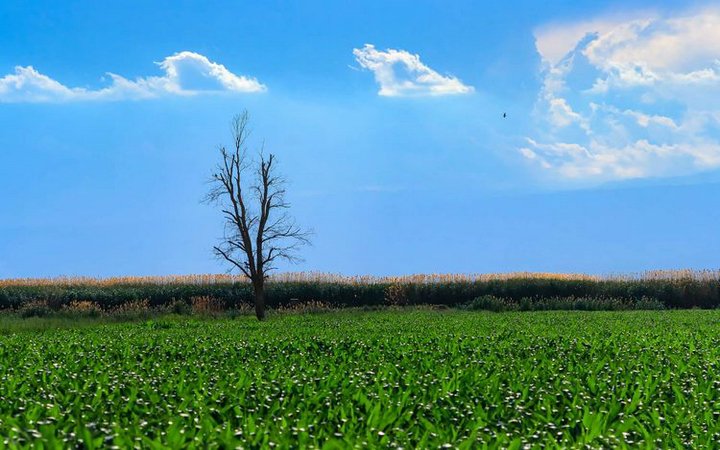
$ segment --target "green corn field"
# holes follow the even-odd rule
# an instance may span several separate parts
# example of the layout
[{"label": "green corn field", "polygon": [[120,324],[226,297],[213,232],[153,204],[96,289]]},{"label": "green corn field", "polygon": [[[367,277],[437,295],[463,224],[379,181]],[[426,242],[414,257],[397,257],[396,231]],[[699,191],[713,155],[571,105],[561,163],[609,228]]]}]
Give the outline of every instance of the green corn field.
[{"label": "green corn field", "polygon": [[326,448],[500,448],[717,447],[720,443],[720,311],[530,312],[497,313],[454,311],[408,310],[306,314],[274,314],[264,323],[248,317],[212,320],[174,316],[132,323],[93,323],[52,329],[50,319],[30,319],[37,327],[24,330],[8,329],[10,322],[0,322],[0,448]]}]

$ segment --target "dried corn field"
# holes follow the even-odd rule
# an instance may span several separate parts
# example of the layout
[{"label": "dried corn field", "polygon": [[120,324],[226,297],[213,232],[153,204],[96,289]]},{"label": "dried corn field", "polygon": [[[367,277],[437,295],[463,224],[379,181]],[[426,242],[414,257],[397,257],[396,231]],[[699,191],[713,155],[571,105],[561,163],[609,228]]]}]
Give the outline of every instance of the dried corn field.
[{"label": "dried corn field", "polygon": [[[461,306],[483,298],[492,298],[491,302],[505,302],[513,309],[565,309],[551,305],[595,305],[590,309],[633,309],[636,304],[653,304],[667,308],[712,308],[720,306],[720,271],[682,271],[652,271],[634,274],[611,274],[607,275],[532,273],[526,272],[495,274],[423,274],[389,277],[353,276],[319,273],[285,273],[276,275],[269,280],[267,289],[268,305],[275,308],[298,303],[319,302],[336,307],[364,307],[426,305]],[[230,275],[180,275],[159,277],[127,277],[105,278],[67,277],[40,279],[0,279],[0,310],[18,309],[32,302],[44,302],[50,309],[59,310],[74,301],[89,301],[104,309],[111,309],[127,303],[147,302],[150,307],[165,307],[181,301],[189,306],[199,298],[208,298],[224,309],[241,308],[252,302],[251,286],[243,277]],[[474,304],[488,303],[484,300]]]}]

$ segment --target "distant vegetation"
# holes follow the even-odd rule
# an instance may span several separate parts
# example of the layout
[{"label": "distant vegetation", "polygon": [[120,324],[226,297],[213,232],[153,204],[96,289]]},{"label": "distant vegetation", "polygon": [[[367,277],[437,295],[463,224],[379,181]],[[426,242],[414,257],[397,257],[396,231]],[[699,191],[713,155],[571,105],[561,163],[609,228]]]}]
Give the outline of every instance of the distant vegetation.
[{"label": "distant vegetation", "polygon": [[[720,306],[720,271],[673,271],[602,277],[575,275],[526,273],[470,275],[420,275],[401,277],[348,277],[325,274],[283,274],[270,278],[267,284],[267,304],[271,309],[318,302],[331,308],[430,305],[502,311],[506,310],[569,309],[602,310],[678,308],[715,308]],[[0,280],[0,310],[9,311],[24,310],[32,316],[32,311],[66,311],[70,308],[96,309],[102,313],[140,307],[188,310],[199,304],[210,304],[217,310],[245,310],[254,300],[252,285],[240,277],[225,275],[198,275],[194,276],[119,278],[102,279],[84,278],[31,279]]]},{"label": "distant vegetation", "polygon": [[720,311],[670,311],[591,313],[540,312],[497,314],[420,311],[386,311],[308,315],[273,315],[261,323],[249,316],[233,320],[166,319],[48,332],[18,332],[0,336],[0,448],[357,448],[717,448],[720,441],[720,392],[716,375],[720,369]]}]

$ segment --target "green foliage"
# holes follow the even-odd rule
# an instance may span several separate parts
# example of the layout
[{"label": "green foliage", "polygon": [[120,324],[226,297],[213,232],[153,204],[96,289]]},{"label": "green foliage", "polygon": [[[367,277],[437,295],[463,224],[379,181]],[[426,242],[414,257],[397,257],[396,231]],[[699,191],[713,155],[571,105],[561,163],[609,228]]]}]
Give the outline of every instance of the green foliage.
[{"label": "green foliage", "polygon": [[527,311],[560,310],[603,311],[642,310],[658,310],[665,309],[664,305],[657,300],[645,297],[638,299],[598,298],[574,297],[523,298],[518,301],[496,297],[491,295],[483,295],[460,307],[463,309],[475,311],[483,310],[496,312],[507,311]]},{"label": "green foliage", "polygon": [[482,295],[484,296],[477,297],[465,305],[461,308],[473,311],[481,311],[481,310],[497,312],[505,311],[518,310],[519,308],[518,304],[507,300],[490,295]]},{"label": "green foliage", "polygon": [[188,301],[178,300],[174,300],[168,305],[168,309],[171,313],[179,315],[188,315],[192,313],[192,307]]},{"label": "green foliage", "polygon": [[[609,279],[605,280],[534,278],[519,277],[506,279],[454,281],[387,283],[357,283],[313,281],[283,281],[269,282],[266,289],[267,305],[271,308],[287,306],[293,302],[323,302],[335,307],[374,307],[384,305],[401,305],[405,306],[426,304],[452,306],[464,305],[479,297],[491,296],[519,306],[523,310],[522,304],[555,304],[578,305],[579,309],[611,309],[595,303],[607,304],[607,299],[612,299],[620,305],[658,303],[667,308],[715,308],[720,306],[720,283],[717,278],[700,279],[686,278],[664,279]],[[57,284],[0,285],[0,309],[17,308],[34,301],[44,301],[52,310],[59,310],[75,301],[87,301],[97,304],[104,310],[113,309],[128,303],[147,301],[149,307],[172,307],[179,314],[187,314],[194,298],[212,298],[227,309],[240,308],[253,302],[252,287],[246,283],[149,283],[93,284],[80,282]],[[550,306],[535,309],[558,309]],[[558,300],[572,298],[576,301]]]},{"label": "green foliage", "polygon": [[375,448],[656,448],[660,447],[715,448],[720,444],[720,311],[544,312],[490,314],[452,311],[408,310],[359,313],[334,312],[314,315],[275,314],[263,323],[246,316],[228,320],[195,320],[177,316],[141,322],[39,332],[15,331],[0,337],[0,448],[34,447],[39,448],[237,448],[349,448],[356,446]]},{"label": "green foliage", "polygon": [[20,317],[24,318],[39,317],[46,317],[52,314],[53,311],[51,310],[45,301],[37,300],[33,300],[35,301],[30,301],[24,304],[18,309],[18,313]]}]

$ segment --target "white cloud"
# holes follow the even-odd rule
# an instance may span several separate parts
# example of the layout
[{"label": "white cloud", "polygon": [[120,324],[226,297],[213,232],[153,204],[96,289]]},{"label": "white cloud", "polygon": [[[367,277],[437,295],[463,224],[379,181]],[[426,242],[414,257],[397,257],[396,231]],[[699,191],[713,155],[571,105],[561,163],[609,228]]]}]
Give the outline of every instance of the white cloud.
[{"label": "white cloud", "polygon": [[108,73],[111,82],[109,86],[97,89],[79,88],[68,87],[46,75],[42,74],[31,66],[15,68],[15,73],[0,78],[0,102],[52,102],[75,101],[144,99],[175,95],[193,95],[210,92],[263,92],[267,88],[254,78],[237,75],[231,72],[223,65],[211,61],[206,57],[195,52],[184,51],[168,57],[158,64],[165,74],[161,76],[140,77],[133,81],[116,74]]},{"label": "white cloud", "polygon": [[678,130],[679,128],[675,121],[671,118],[660,115],[650,115],[642,113],[637,111],[630,110],[626,110],[621,113],[630,117],[634,118],[639,126],[647,128],[652,125],[657,125],[669,128],[674,130]]},{"label": "white cloud", "polygon": [[682,175],[720,166],[720,144],[713,142],[696,142],[672,144],[654,144],[642,139],[632,142],[620,147],[606,145],[593,138],[585,145],[564,142],[540,143],[528,138],[529,147],[520,148],[521,154],[526,158],[540,164],[542,168],[551,170],[565,178],[585,181],[589,178],[620,179]]},{"label": "white cloud", "polygon": [[449,75],[444,76],[422,63],[419,56],[403,50],[389,49],[385,51],[378,51],[373,45],[367,44],[362,48],[352,50],[357,62],[364,68],[372,71],[377,82],[380,86],[379,95],[384,96],[415,96],[426,95],[435,96],[459,94],[465,94],[473,92],[473,87],[465,85],[457,78]]},{"label": "white cloud", "polygon": [[71,89],[52,79],[40,73],[31,66],[27,67],[15,67],[15,74],[8,74],[0,79],[0,101],[9,102],[20,102],[24,101],[33,102],[56,101],[69,100],[75,97],[87,95],[86,89],[77,88]]},{"label": "white cloud", "polygon": [[167,73],[164,78],[168,80],[173,89],[177,88],[186,92],[196,92],[204,90],[224,90],[240,92],[255,92],[264,91],[266,87],[253,78],[235,75],[224,66],[210,61],[205,56],[195,53],[185,51],[167,58],[158,65]]},{"label": "white cloud", "polygon": [[624,17],[614,16],[616,17],[605,17],[572,23],[554,24],[547,25],[534,30],[536,48],[538,52],[547,64],[552,65],[557,65],[567,54],[571,52],[580,41],[588,35],[593,34],[602,34],[612,30],[619,25],[636,16]]},{"label": "white cloud", "polygon": [[552,96],[548,98],[550,116],[549,119],[551,123],[557,127],[564,127],[577,122],[581,127],[585,128],[588,126],[586,120],[581,115],[574,111],[565,99]]},{"label": "white cloud", "polygon": [[587,46],[584,52],[590,61],[597,65],[605,65],[630,67],[641,65],[656,73],[689,72],[704,68],[708,62],[715,61],[720,53],[720,12],[708,10],[699,13],[682,17],[650,20],[637,20],[618,25],[607,32],[601,34]]},{"label": "white cloud", "polygon": [[600,19],[542,27],[535,32],[536,46],[542,58],[541,72],[544,78],[536,108],[540,121],[537,132],[542,138],[528,139],[528,145],[518,150],[531,163],[563,178],[599,180],[684,175],[720,167],[720,107],[715,100],[720,94],[720,11],[705,10],[674,17],[643,13],[623,18]]}]

